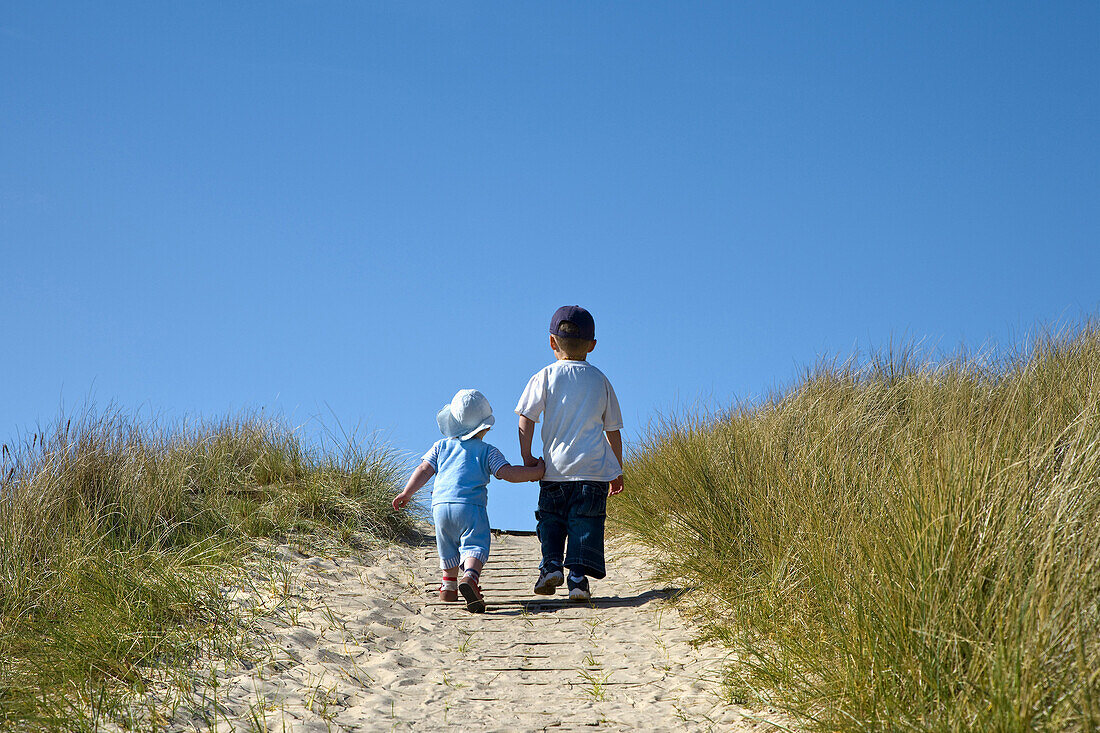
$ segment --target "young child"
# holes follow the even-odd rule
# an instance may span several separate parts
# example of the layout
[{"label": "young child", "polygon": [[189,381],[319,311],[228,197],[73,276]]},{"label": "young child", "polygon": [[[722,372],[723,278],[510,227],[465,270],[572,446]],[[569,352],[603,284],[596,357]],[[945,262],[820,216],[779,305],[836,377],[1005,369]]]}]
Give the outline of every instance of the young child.
[{"label": "young child", "polygon": [[[515,483],[539,480],[545,473],[545,463],[540,459],[527,467],[511,466],[498,449],[481,440],[495,422],[488,400],[479,391],[464,388],[437,414],[437,423],[444,437],[432,446],[413,473],[403,491],[393,499],[393,509],[398,510],[407,505],[413,496],[432,476],[436,475],[432,501],[432,511],[443,578],[439,593],[442,601],[457,601],[459,591],[466,601],[468,610],[477,614],[485,611],[485,603],[479,584],[480,573],[489,556],[490,546],[490,529],[487,511],[487,486],[490,476]],[[457,577],[461,566],[465,570],[460,583]]]},{"label": "young child", "polygon": [[593,317],[581,306],[563,306],[554,313],[550,326],[550,346],[558,360],[535,374],[529,381],[517,405],[520,446],[526,466],[537,465],[530,451],[536,421],[545,413],[541,433],[546,474],[540,485],[536,527],[542,550],[540,573],[533,592],[550,596],[563,581],[563,565],[569,568],[568,587],[570,601],[588,601],[592,595],[587,575],[597,579],[605,578],[604,533],[607,497],[623,491],[621,430],[622,418],[618,401],[610,382],[601,371],[585,360],[596,344]]}]

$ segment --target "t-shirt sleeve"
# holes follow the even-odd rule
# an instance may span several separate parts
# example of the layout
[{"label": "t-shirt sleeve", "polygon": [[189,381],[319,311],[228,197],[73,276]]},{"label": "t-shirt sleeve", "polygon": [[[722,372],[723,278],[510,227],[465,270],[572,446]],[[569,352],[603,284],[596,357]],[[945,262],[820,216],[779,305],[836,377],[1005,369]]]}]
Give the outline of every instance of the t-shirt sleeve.
[{"label": "t-shirt sleeve", "polygon": [[489,471],[490,475],[495,477],[497,472],[503,467],[509,465],[503,454],[495,447],[490,447],[487,456]]},{"label": "t-shirt sleeve", "polygon": [[539,370],[529,381],[520,398],[515,410],[516,414],[526,417],[537,423],[545,407],[546,397],[546,385],[545,370]]},{"label": "t-shirt sleeve", "polygon": [[621,430],[623,426],[623,421],[620,408],[615,391],[609,381],[605,379],[607,394],[607,401],[603,416],[604,431],[612,431]]},{"label": "t-shirt sleeve", "polygon": [[422,458],[421,460],[430,464],[434,470],[438,471],[437,459],[441,448],[442,441],[437,441]]}]

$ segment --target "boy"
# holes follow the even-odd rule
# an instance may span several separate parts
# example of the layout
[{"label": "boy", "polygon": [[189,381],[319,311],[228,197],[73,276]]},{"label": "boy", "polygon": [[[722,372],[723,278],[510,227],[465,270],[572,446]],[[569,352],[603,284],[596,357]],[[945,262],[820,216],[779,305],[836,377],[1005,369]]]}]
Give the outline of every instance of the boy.
[{"label": "boy", "polygon": [[[396,511],[407,505],[413,496],[432,476],[437,475],[431,502],[443,579],[439,592],[442,601],[457,601],[460,591],[471,613],[485,612],[485,602],[479,586],[480,573],[489,556],[490,528],[487,513],[487,486],[490,476],[515,483],[539,480],[545,473],[545,464],[540,458],[528,467],[511,466],[498,449],[481,440],[495,422],[488,400],[477,390],[463,389],[437,415],[437,424],[445,437],[435,443],[412,474],[404,490],[394,498],[392,505]],[[458,582],[459,566],[464,568],[462,580]]]},{"label": "boy", "polygon": [[588,576],[598,579],[605,577],[604,554],[604,531],[607,497],[623,491],[621,430],[622,418],[615,391],[601,371],[585,360],[596,344],[593,317],[581,306],[563,306],[555,312],[550,325],[550,346],[558,360],[533,375],[518,402],[520,448],[526,466],[536,466],[531,450],[535,424],[545,412],[542,430],[545,475],[540,484],[536,527],[542,550],[540,573],[533,592],[550,596],[563,581],[563,565],[569,568],[568,587],[570,601],[587,601],[592,597]]}]

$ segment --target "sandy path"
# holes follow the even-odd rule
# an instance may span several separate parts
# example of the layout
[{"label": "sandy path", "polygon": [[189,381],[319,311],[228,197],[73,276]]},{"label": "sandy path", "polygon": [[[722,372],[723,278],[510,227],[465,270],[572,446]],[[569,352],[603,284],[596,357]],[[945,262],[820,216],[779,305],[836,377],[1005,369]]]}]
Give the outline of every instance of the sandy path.
[{"label": "sandy path", "polygon": [[483,615],[468,614],[463,604],[438,602],[436,590],[439,574],[434,546],[390,548],[374,566],[301,555],[284,547],[279,552],[299,572],[288,595],[294,600],[280,621],[262,623],[270,658],[251,670],[222,670],[201,714],[178,712],[173,721],[175,729],[360,731],[453,729],[490,730],[775,730],[749,711],[725,705],[719,698],[723,650],[712,646],[691,647],[692,630],[666,601],[667,591],[641,583],[640,561],[612,552],[609,578],[594,584],[590,604],[569,603],[561,589],[554,598],[531,594],[540,555],[534,536],[498,535],[482,580],[489,610]]}]

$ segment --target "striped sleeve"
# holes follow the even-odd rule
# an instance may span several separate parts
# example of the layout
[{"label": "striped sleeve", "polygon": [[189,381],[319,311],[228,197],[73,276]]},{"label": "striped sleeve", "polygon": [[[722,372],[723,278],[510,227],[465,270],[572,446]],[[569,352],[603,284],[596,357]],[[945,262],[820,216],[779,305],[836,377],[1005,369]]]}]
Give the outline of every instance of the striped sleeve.
[{"label": "striped sleeve", "polygon": [[497,472],[503,467],[509,464],[501,452],[495,447],[490,447],[487,456],[490,475],[495,477]]},{"label": "striped sleeve", "polygon": [[438,471],[438,467],[437,463],[442,441],[437,441],[422,458],[421,461],[429,463],[434,470]]}]

